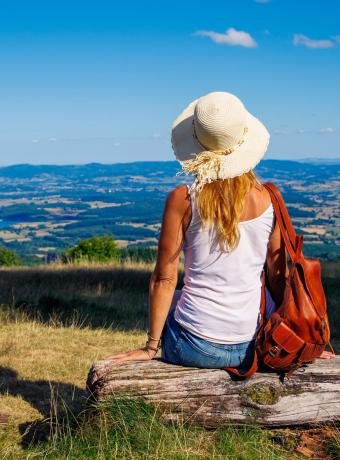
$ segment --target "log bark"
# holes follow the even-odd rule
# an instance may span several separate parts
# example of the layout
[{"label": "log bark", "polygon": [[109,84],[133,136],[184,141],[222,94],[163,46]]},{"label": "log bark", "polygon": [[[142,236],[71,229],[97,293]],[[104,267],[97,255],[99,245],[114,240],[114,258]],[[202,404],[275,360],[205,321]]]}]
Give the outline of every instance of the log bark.
[{"label": "log bark", "polygon": [[104,400],[114,395],[115,398],[140,398],[156,406],[157,410],[166,421],[185,422],[207,428],[216,428],[230,422],[239,423],[255,423],[265,426],[280,426],[303,425],[325,422],[337,423],[340,419],[340,355],[331,360],[319,360],[295,372],[290,380],[284,379],[276,373],[260,372],[245,380],[236,380],[223,370],[189,368],[168,364],[157,359],[150,361],[133,361],[114,364],[110,361],[104,360],[94,363],[89,373],[87,387],[96,400]]}]

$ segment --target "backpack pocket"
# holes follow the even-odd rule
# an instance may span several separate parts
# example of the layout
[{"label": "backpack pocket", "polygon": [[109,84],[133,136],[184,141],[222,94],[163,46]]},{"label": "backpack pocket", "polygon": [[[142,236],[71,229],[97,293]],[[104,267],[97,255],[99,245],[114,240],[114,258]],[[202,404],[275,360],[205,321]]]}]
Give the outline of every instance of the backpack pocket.
[{"label": "backpack pocket", "polygon": [[266,365],[278,370],[284,370],[289,369],[291,364],[294,362],[305,343],[298,335],[283,322],[281,321],[270,334],[271,336],[267,343],[266,352],[263,360]]}]

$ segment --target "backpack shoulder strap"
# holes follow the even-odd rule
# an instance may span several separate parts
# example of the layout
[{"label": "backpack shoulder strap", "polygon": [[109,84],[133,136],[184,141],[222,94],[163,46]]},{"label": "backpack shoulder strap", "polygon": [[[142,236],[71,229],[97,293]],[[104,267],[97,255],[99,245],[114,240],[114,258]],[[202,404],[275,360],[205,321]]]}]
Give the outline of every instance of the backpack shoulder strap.
[{"label": "backpack shoulder strap", "polygon": [[[269,183],[263,184],[270,194],[271,199],[275,213],[285,245],[293,262],[298,254],[301,252],[302,240],[302,236],[298,236],[295,231],[285,204],[281,194],[277,187],[274,184]],[[235,368],[226,368],[226,370],[241,378],[249,377],[257,371],[258,367],[258,355],[255,347],[254,358],[252,364],[247,371],[243,372]],[[260,316],[260,326],[258,332],[258,336],[261,335],[264,325],[264,321],[266,305],[265,284],[265,272],[263,272],[261,297]]]},{"label": "backpack shoulder strap", "polygon": [[291,260],[294,261],[296,257],[297,253],[301,252],[302,240],[302,236],[298,236],[295,231],[290,217],[286,206],[282,196],[279,190],[275,185],[267,182],[264,186],[269,192],[274,209],[275,215],[278,222],[283,239]]}]

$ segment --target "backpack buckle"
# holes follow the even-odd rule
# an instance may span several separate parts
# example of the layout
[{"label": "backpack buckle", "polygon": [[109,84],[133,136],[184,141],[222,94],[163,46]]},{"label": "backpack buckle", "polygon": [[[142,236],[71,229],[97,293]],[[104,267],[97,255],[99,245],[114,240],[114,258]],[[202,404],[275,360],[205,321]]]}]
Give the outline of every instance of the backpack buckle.
[{"label": "backpack buckle", "polygon": [[275,357],[281,352],[281,348],[277,346],[274,346],[270,348],[268,352],[271,357]]}]

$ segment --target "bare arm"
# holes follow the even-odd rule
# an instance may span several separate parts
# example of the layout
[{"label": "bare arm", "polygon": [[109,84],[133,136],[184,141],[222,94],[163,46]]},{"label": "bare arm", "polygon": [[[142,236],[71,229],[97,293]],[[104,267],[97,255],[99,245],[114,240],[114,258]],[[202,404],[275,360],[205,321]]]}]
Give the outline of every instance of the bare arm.
[{"label": "bare arm", "polygon": [[281,305],[282,302],[286,279],[289,272],[287,263],[287,259],[285,247],[278,223],[276,221],[275,227],[269,242],[266,264],[267,264],[267,270],[269,290],[277,307]]},{"label": "bare arm", "polygon": [[[156,348],[164,326],[168,312],[170,308],[177,282],[178,276],[178,268],[179,258],[182,246],[184,234],[191,217],[191,209],[187,189],[186,187],[179,187],[168,195],[164,211],[161,231],[158,249],[158,254],[156,266],[150,282],[149,297],[149,332],[150,336],[158,340],[149,340],[149,346]],[[130,352],[106,357],[115,361],[149,359],[157,354],[153,350],[138,349]]]},{"label": "bare arm", "polygon": [[[156,266],[150,282],[149,299],[149,332],[151,337],[158,339],[160,338],[171,304],[176,287],[178,278],[178,266],[185,230],[188,224],[189,201],[186,187],[180,187],[171,192],[167,199],[163,219],[158,249],[158,256]],[[158,342],[150,341],[150,345],[152,346]]]}]

